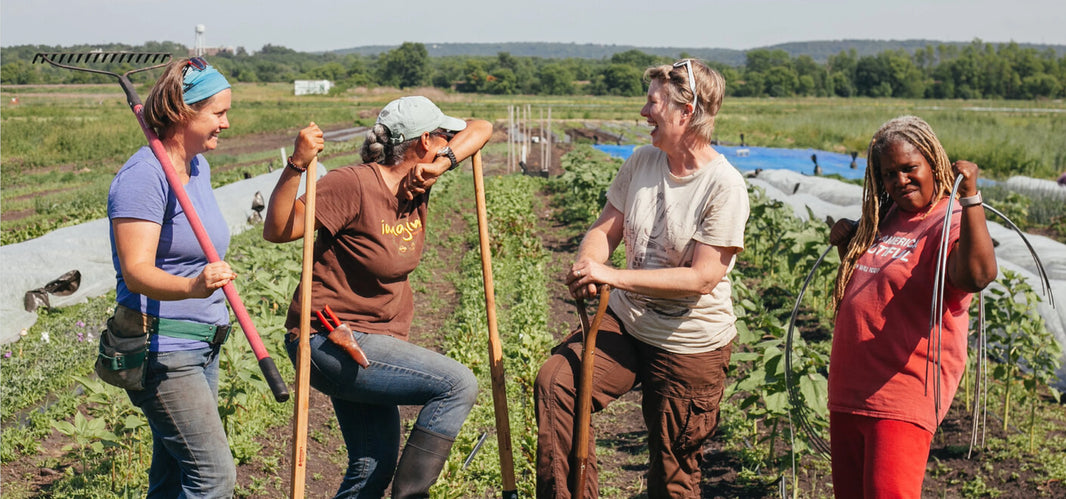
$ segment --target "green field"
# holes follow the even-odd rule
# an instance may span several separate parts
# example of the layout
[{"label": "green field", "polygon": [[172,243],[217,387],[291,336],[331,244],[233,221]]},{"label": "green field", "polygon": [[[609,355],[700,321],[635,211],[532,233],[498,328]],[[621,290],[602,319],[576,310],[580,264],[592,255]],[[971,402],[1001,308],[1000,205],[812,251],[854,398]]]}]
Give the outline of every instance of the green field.
[{"label": "green field", "polygon": [[[117,85],[74,85],[66,86],[3,86],[5,97],[0,118],[0,149],[3,155],[0,164],[0,239],[5,245],[42,235],[49,231],[104,216],[107,187],[114,173],[145,140]],[[231,116],[232,128],[224,133],[221,148],[210,156],[216,185],[241,178],[245,173],[258,174],[277,164],[277,147],[290,146],[296,130],[312,119],[328,130],[372,124],[377,112],[385,103],[401,95],[398,91],[387,89],[352,91],[342,96],[292,96],[290,86],[280,84],[237,84]],[[552,106],[554,120],[612,120],[624,118],[628,110],[640,108],[638,101],[606,98],[591,104],[573,100],[542,98],[519,101],[497,98],[451,97],[430,88],[431,95],[449,114],[490,119],[506,118],[508,105],[531,103],[537,110]],[[359,141],[328,144],[324,156],[351,155]],[[275,141],[266,143],[256,139],[264,135],[279,135]],[[140,95],[145,95],[148,88],[139,88]],[[13,105],[10,98],[18,98],[18,105]],[[239,154],[226,153],[235,148]]]},{"label": "green field", "polygon": [[[882,122],[903,114],[916,114],[931,122],[952,158],[975,160],[990,179],[1021,175],[1053,179],[1066,169],[1066,103],[1059,101],[940,101],[932,100],[804,98],[773,99],[727,98],[718,117],[717,136],[724,143],[737,143],[742,132],[748,145],[806,148],[863,154],[870,136]],[[0,124],[0,241],[6,244],[36,237],[53,229],[104,216],[104,203],[111,176],[144,139],[117,85],[7,86],[0,88],[4,96]],[[296,130],[312,119],[328,130],[371,124],[379,107],[402,93],[392,88],[354,89],[337,96],[292,96],[290,85],[274,83],[238,83],[235,88],[230,130],[225,131],[220,149],[211,155],[216,185],[238,179],[246,173],[259,174],[278,161],[277,147],[290,145]],[[431,88],[424,92],[450,114],[494,120],[498,127],[506,123],[509,106],[531,106],[530,118],[540,120],[550,108],[553,130],[559,135],[568,127],[596,127],[623,133],[627,140],[646,141],[647,129],[639,113],[643,98],[605,97],[493,96],[445,93]],[[351,155],[358,143],[329,143],[324,156]],[[258,136],[278,135],[270,146],[256,140]],[[148,88],[138,88],[143,97]]]}]

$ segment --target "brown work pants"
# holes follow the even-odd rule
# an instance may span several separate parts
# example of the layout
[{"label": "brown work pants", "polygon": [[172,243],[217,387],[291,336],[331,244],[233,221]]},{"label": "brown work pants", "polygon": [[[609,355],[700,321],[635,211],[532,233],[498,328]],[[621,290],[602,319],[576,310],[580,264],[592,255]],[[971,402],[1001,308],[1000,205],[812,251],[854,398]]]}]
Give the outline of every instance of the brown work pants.
[{"label": "brown work pants", "polygon": [[[597,336],[592,393],[592,412],[598,412],[640,383],[642,387],[642,412],[647,427],[650,459],[647,481],[649,498],[699,498],[703,441],[713,433],[718,421],[718,408],[723,392],[732,345],[714,351],[696,354],[674,354],[646,344],[624,332],[611,313],[605,317]],[[538,498],[570,498],[572,489],[571,454],[575,432],[576,386],[581,367],[583,339],[578,329],[552,350],[552,355],[539,371],[534,393],[538,432],[536,493]],[[594,433],[590,430],[585,497],[594,499],[598,494]]]}]

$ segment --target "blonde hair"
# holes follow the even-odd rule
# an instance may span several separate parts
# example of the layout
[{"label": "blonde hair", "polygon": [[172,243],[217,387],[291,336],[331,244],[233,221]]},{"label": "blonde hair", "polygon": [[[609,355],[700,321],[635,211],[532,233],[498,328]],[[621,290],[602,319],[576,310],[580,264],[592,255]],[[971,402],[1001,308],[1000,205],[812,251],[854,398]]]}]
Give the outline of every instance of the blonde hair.
[{"label": "blonde hair", "polygon": [[913,146],[928,162],[933,172],[935,182],[932,204],[949,193],[953,182],[953,175],[950,161],[942,145],[928,123],[915,116],[902,116],[884,123],[872,138],[867,152],[868,164],[865,174],[862,202],[862,215],[855,233],[849,244],[838,271],[834,293],[834,304],[839,306],[858,259],[874,244],[879,233],[878,228],[881,220],[893,203],[884,186],[881,171],[881,155],[893,144],[905,142]]},{"label": "blonde hair", "polygon": [[208,99],[189,105],[184,102],[184,70],[189,64],[189,58],[181,58],[172,61],[166,66],[163,73],[154,85],[145,101],[143,113],[146,124],[161,138],[165,137],[175,126],[188,120],[207,104]]},{"label": "blonde hair", "polygon": [[[688,131],[710,143],[713,138],[715,120],[722,103],[725,91],[725,79],[720,73],[696,59],[688,59],[691,63],[696,92],[693,114]],[[683,106],[694,101],[688,78],[688,71],[684,64],[678,65],[664,65],[648,68],[643,75],[645,81],[659,80],[668,93],[670,100],[679,106]]]}]

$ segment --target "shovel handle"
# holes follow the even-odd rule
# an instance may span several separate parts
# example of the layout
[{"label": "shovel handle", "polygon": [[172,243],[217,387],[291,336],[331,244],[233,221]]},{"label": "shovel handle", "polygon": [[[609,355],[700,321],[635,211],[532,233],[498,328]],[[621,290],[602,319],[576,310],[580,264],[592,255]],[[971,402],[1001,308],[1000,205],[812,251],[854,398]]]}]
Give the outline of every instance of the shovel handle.
[{"label": "shovel handle", "polygon": [[596,338],[598,331],[607,309],[609,300],[610,286],[603,284],[600,288],[598,309],[591,324],[588,324],[584,300],[577,299],[578,312],[583,318],[582,324],[584,336],[584,341],[582,355],[581,370],[577,388],[575,440],[573,448],[574,462],[573,466],[574,478],[572,494],[573,499],[583,499],[584,495],[587,467],[591,419],[591,400]]}]

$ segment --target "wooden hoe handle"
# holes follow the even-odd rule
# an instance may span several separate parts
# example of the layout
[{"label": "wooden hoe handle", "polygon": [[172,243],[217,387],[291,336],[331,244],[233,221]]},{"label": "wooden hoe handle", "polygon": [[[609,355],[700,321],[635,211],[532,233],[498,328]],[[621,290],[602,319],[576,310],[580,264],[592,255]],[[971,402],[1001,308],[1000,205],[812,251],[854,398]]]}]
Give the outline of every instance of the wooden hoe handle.
[{"label": "wooden hoe handle", "polygon": [[308,427],[310,364],[310,350],[309,343],[311,314],[312,274],[316,200],[317,156],[307,165],[306,176],[302,269],[300,292],[301,315],[296,364],[296,396],[292,429],[293,438],[290,497],[294,499],[305,497],[306,458]]},{"label": "wooden hoe handle", "polygon": [[479,237],[489,335],[490,359],[490,370],[499,452],[503,490],[503,499],[517,498],[517,490],[514,472],[513,458],[502,353],[502,347],[498,331],[495,306],[494,287],[492,275],[490,243],[481,152],[479,149],[472,157]]}]

